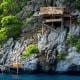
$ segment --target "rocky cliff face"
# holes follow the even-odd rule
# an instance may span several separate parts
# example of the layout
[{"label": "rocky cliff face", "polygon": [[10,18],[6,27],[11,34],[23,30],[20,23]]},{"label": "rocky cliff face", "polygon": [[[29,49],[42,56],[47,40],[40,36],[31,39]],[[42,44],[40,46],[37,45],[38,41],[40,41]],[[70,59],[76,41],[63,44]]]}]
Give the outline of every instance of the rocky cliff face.
[{"label": "rocky cliff face", "polygon": [[[55,58],[52,58],[56,60],[58,56],[55,55],[65,55],[62,57],[65,57],[57,61],[55,65],[56,65],[56,71],[68,71],[69,69],[69,67],[70,69],[72,65],[79,66],[80,66],[79,64],[80,62],[79,58],[80,54],[80,52],[77,51],[76,47],[71,47],[67,45],[69,44],[66,44],[67,36],[68,38],[69,34],[75,35],[76,36],[80,36],[80,27],[78,26],[71,26],[71,27],[67,33],[67,29],[66,28],[62,30],[61,29],[61,28],[56,29],[56,31],[52,31],[52,29],[49,34],[46,34],[42,35],[41,39],[40,40],[39,42],[38,40],[38,46],[40,51],[44,51],[43,50],[47,52],[47,54],[50,54],[55,56]],[[51,50],[51,53],[48,52]],[[48,56],[49,58],[51,57],[49,56]],[[74,29],[75,27],[75,31]],[[56,49],[56,53],[55,51]],[[53,66],[54,68],[54,65]],[[75,72],[75,69],[74,70]]]},{"label": "rocky cliff face", "polygon": [[[76,37],[80,37],[80,26],[78,25],[73,24],[73,25],[67,27],[69,28],[64,27],[62,30],[60,26],[54,30],[52,29],[48,29],[48,33],[44,32],[44,34],[43,35],[39,34],[37,34],[38,36],[38,43],[37,41],[39,52],[38,54],[34,54],[27,58],[26,60],[22,61],[21,62],[23,64],[22,69],[32,71],[39,70],[47,72],[50,71],[64,71],[62,72],[71,71],[80,71],[80,51],[77,50],[76,46],[70,46],[68,42],[67,44],[67,39],[70,35],[71,33],[71,35]],[[27,45],[33,41],[32,39],[24,39],[25,34],[21,36],[23,36],[24,37],[20,37],[17,41],[13,40],[13,38],[9,39],[6,43],[5,42],[0,50],[1,55],[0,53],[0,55],[3,56],[0,61],[0,64],[3,64],[8,65],[13,62],[16,62],[16,57],[20,63],[20,57],[21,54],[24,50]],[[28,2],[27,5],[23,8],[21,12],[16,15],[18,17],[23,20],[27,17],[27,12],[33,12],[37,11],[37,10],[40,6],[44,6],[45,2],[45,0],[32,0]],[[36,21],[38,20],[33,18],[32,19],[28,25],[28,27],[22,31],[27,30],[25,31],[32,30],[33,23],[34,25],[33,29],[35,29],[35,27],[37,27],[41,25],[42,24],[37,22],[39,21],[40,22],[41,20]],[[59,7],[65,7],[67,6],[63,4],[64,2],[64,0],[55,0],[53,4],[54,5],[58,6]],[[80,17],[80,13],[77,11],[71,13],[74,14],[78,14]],[[51,2],[51,0],[47,0],[49,5]],[[25,26],[27,26],[26,24]]]}]

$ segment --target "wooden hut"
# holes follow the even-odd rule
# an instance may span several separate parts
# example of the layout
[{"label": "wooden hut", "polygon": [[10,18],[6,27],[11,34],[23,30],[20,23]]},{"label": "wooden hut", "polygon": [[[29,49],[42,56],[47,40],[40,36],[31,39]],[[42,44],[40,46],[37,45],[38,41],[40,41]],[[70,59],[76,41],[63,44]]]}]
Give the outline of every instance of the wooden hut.
[{"label": "wooden hut", "polygon": [[[36,13],[38,13],[37,16],[42,17],[43,21],[42,19],[42,24],[46,24],[46,25],[50,26],[53,25],[51,26],[56,28],[57,26],[61,26],[61,30],[65,25],[66,28],[66,26],[70,27],[72,23],[72,16],[69,11],[62,7],[40,7],[40,10]],[[44,27],[44,25],[41,26]],[[36,15],[35,14],[35,16],[36,16]],[[43,32],[44,32],[44,31],[43,30]]]}]

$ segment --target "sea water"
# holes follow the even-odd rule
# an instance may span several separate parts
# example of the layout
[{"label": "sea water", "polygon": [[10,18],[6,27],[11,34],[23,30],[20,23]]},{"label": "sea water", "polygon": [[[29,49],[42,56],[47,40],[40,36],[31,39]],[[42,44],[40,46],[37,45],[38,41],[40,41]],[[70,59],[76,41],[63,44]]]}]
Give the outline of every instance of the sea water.
[{"label": "sea water", "polygon": [[73,75],[53,75],[39,74],[33,74],[35,75],[31,74],[25,74],[23,75],[24,74],[20,75],[13,74],[15,75],[11,74],[0,74],[0,80],[80,80],[80,76],[78,75],[79,76]]}]

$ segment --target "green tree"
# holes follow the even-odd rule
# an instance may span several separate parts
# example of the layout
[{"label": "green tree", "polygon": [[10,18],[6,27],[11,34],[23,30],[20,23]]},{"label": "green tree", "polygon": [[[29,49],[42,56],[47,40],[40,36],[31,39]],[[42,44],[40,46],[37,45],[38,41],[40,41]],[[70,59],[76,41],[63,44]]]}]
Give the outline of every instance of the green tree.
[{"label": "green tree", "polygon": [[[3,9],[4,13],[13,14],[14,15],[20,11],[26,4],[28,0],[3,0],[2,4],[1,2],[1,6]],[[5,12],[5,10],[6,10],[6,11]]]},{"label": "green tree", "polygon": [[4,42],[7,38],[7,28],[1,28],[0,31],[0,43]]},{"label": "green tree", "polygon": [[3,15],[5,15],[14,14],[12,15],[16,14],[16,9],[19,9],[17,7],[18,5],[17,4],[13,2],[9,2],[5,1],[6,2],[1,3],[0,7],[3,12]]},{"label": "green tree", "polygon": [[14,38],[18,37],[21,31],[21,21],[16,18],[18,17],[14,16],[5,16],[7,17],[3,17],[1,21],[2,27],[4,27],[8,28],[8,36],[10,37],[14,37]]}]

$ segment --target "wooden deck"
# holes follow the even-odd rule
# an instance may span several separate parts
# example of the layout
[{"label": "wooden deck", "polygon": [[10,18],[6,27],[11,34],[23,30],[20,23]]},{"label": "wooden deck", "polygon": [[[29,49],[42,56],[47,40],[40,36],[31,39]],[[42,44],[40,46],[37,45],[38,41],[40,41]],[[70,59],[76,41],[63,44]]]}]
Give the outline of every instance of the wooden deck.
[{"label": "wooden deck", "polygon": [[62,22],[62,18],[58,19],[47,19],[43,22],[46,23],[57,22]]}]

